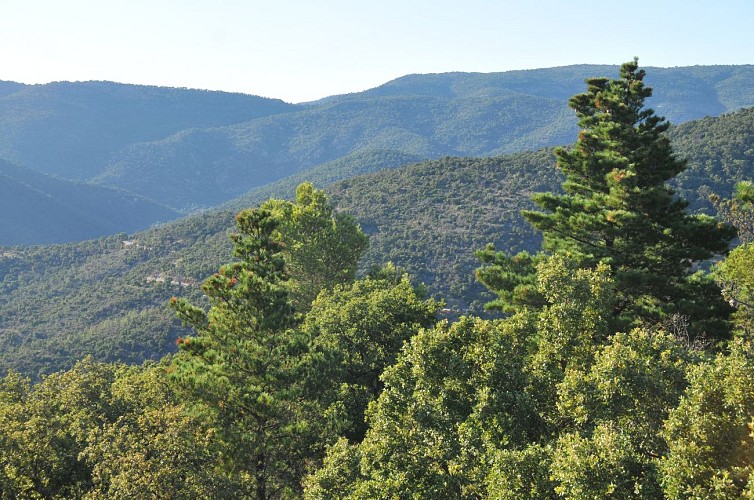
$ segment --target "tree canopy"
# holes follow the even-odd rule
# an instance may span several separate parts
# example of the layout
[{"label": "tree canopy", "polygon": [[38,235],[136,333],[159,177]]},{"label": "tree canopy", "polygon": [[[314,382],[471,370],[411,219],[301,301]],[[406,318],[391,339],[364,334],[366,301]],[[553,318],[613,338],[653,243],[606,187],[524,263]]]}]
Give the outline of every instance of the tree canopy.
[{"label": "tree canopy", "polygon": [[[581,130],[574,146],[555,150],[556,166],[565,176],[562,194],[547,192],[534,194],[533,200],[543,211],[526,210],[523,214],[527,221],[542,232],[544,252],[566,255],[581,267],[591,268],[602,262],[610,266],[616,283],[616,292],[612,313],[618,324],[626,326],[654,322],[675,314],[689,315],[699,332],[718,338],[727,336],[725,321],[729,312],[711,280],[691,275],[698,263],[727,252],[734,230],[709,216],[687,214],[687,202],[676,195],[668,182],[685,169],[685,161],[676,158],[665,132],[670,124],[644,105],[653,92],[644,83],[645,73],[636,60],[621,65],[619,79],[591,78],[587,80],[587,91],[571,98],[570,105],[576,112]],[[526,285],[526,279],[508,280],[502,282],[501,294],[511,293],[511,287]],[[488,250],[485,260],[503,271],[509,258],[501,256],[496,260]],[[499,284],[494,281],[495,271],[483,270],[479,275],[495,290]]]},{"label": "tree canopy", "polygon": [[[353,220],[339,213],[323,193],[306,183],[298,188],[296,202],[272,200],[236,215],[237,232],[231,235],[235,257],[202,283],[203,297],[171,299],[170,306],[193,332],[177,338],[178,353],[141,367],[84,359],[69,370],[43,377],[36,384],[14,371],[0,380],[0,498],[534,498],[571,499],[616,498],[740,498],[754,495],[754,340],[751,336],[751,242],[746,241],[754,197],[750,183],[741,183],[733,200],[715,200],[745,242],[712,267],[711,277],[697,261],[724,250],[733,230],[708,218],[689,215],[685,204],[666,184],[684,165],[674,157],[664,134],[666,123],[642,106],[649,94],[635,60],[623,66],[620,79],[590,78],[587,92],[571,99],[584,128],[575,146],[557,151],[557,163],[565,175],[563,193],[535,195],[542,211],[525,212],[530,222],[544,233],[544,252],[511,256],[489,248],[481,252],[486,264],[478,276],[497,292],[507,315],[494,319],[446,315],[441,301],[430,298],[400,268],[388,263],[357,279],[356,264],[365,248],[365,237]],[[732,340],[718,334],[715,346],[693,337],[696,332],[712,333],[726,318],[721,296],[737,309]],[[90,261],[71,251],[71,261]]]}]

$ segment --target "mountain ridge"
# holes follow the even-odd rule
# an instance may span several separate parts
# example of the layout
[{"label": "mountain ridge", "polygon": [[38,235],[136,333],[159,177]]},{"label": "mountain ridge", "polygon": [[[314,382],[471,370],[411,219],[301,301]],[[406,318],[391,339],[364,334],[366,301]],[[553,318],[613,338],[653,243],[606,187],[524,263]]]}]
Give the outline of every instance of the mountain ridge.
[{"label": "mountain ridge", "polygon": [[0,213],[10,214],[0,219],[0,245],[46,244],[94,238],[123,231],[135,231],[153,224],[157,221],[167,221],[177,218],[180,214],[141,196],[111,188],[66,180],[29,170],[0,159]]},{"label": "mountain ridge", "polygon": [[[374,265],[392,261],[428,286],[429,292],[446,300],[457,315],[470,308],[476,313],[487,299],[472,273],[479,264],[472,253],[493,241],[499,250],[537,249],[538,236],[517,213],[531,204],[529,193],[536,190],[557,190],[560,181],[550,149],[491,158],[448,158],[416,162],[395,168],[403,154],[374,152],[321,167],[318,177],[309,179],[302,174],[288,181],[247,193],[235,205],[198,214],[133,234],[121,234],[89,241],[53,246],[0,248],[0,371],[11,368],[35,375],[67,367],[88,353],[101,360],[138,363],[173,351],[175,337],[185,334],[165,304],[173,294],[199,300],[199,283],[232,257],[228,234],[232,229],[234,212],[270,197],[288,197],[298,181],[324,179],[336,182],[325,189],[339,210],[353,213],[371,239],[369,252],[362,263],[362,273]],[[754,107],[729,114],[680,125],[669,130],[677,154],[689,158],[688,170],[678,177],[677,188],[698,209],[703,209],[710,190],[727,197],[736,181],[754,176]],[[350,165],[369,174],[353,177]]]},{"label": "mountain ridge", "polygon": [[[0,157],[16,165],[60,178],[128,192],[169,209],[178,216],[225,203],[256,187],[263,186],[341,158],[367,151],[389,150],[430,160],[450,156],[493,156],[569,143],[577,132],[576,118],[567,105],[567,97],[581,90],[584,77],[618,70],[615,66],[575,65],[566,67],[493,73],[443,73],[432,75],[407,75],[365,92],[335,96],[318,104],[296,105],[244,94],[95,82],[24,85],[9,83],[0,86],[17,91],[0,95]],[[649,104],[673,122],[724,112],[739,106],[754,105],[754,65],[648,69],[647,80],[656,90]],[[150,221],[134,220],[113,228],[111,232],[132,231],[137,222],[143,229],[165,218]],[[59,241],[87,238],[92,235],[79,232]]]}]

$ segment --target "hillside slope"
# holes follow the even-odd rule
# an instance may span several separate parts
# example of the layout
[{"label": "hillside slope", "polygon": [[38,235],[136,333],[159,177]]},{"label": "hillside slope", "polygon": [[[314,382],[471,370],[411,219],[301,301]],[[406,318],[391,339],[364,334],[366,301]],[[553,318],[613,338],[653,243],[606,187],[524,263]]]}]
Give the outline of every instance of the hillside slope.
[{"label": "hillside slope", "polygon": [[8,86],[6,93],[0,95],[0,156],[16,164],[71,180],[87,180],[100,172],[113,154],[134,143],[157,140],[186,129],[225,126],[291,110],[295,107],[282,101],[241,94],[101,82],[57,82],[43,85]]},{"label": "hillside slope", "polygon": [[731,180],[754,180],[754,172],[754,106],[719,117],[709,117],[680,125],[669,130],[669,136],[673,142],[676,153],[689,160],[687,170],[677,177],[680,195],[695,202],[691,208],[710,211],[712,207],[706,199],[712,193],[729,198],[732,194]]},{"label": "hillside slope", "polygon": [[[616,74],[617,66],[580,65],[557,68],[497,73],[450,73],[406,76],[365,92],[332,97],[300,106],[247,95],[95,82],[57,83],[42,85],[20,85],[4,81],[0,93],[0,157],[15,164],[66,179],[84,181],[129,191],[184,213],[221,204],[252,189],[356,153],[379,150],[391,150],[421,158],[438,158],[446,156],[490,156],[569,143],[576,132],[576,119],[567,106],[568,97],[582,90],[584,77]],[[656,90],[650,105],[676,123],[754,105],[754,66],[701,66],[680,68],[648,68],[647,82]]]},{"label": "hillside slope", "polygon": [[0,245],[23,244],[46,244],[91,239],[123,231],[135,231],[151,225],[157,221],[168,221],[177,218],[180,214],[143,197],[108,188],[58,179],[20,167],[0,159],[0,213],[4,214],[0,219]]},{"label": "hillside slope", "polygon": [[[100,359],[134,362],[163,355],[174,348],[173,341],[182,331],[165,304],[172,295],[187,295],[199,301],[198,283],[232,257],[227,234],[232,227],[233,211],[203,213],[129,236],[124,234],[92,241],[43,247],[8,247],[0,249],[0,372],[12,368],[34,375],[70,366],[73,361],[89,353]],[[549,149],[491,158],[447,158],[408,165],[339,181],[326,189],[339,208],[353,213],[370,237],[370,248],[361,269],[388,261],[404,267],[457,311],[479,307],[486,300],[471,274],[478,264],[472,252],[493,241],[499,249],[535,248],[539,240],[517,214],[528,202],[532,191],[556,189],[560,181]],[[678,181],[695,206],[702,207],[707,186],[716,186],[725,194],[737,180],[754,178],[754,125],[754,110],[749,109],[676,127],[672,132],[676,153],[689,158],[689,168]],[[271,194],[284,197],[284,193],[247,194],[245,203]],[[332,164],[332,176],[345,166]],[[290,189],[291,185],[281,183],[281,189]]]}]

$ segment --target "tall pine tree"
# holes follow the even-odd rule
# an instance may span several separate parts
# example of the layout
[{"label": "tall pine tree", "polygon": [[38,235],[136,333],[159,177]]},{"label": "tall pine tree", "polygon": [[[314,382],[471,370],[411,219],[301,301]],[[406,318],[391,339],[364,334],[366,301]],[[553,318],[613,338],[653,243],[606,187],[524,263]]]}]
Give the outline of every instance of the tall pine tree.
[{"label": "tall pine tree", "polygon": [[[532,198],[544,211],[526,211],[522,214],[533,226],[543,232],[543,251],[567,255],[582,267],[595,267],[600,261],[611,265],[617,292],[613,312],[620,325],[627,326],[643,320],[654,322],[676,313],[689,317],[698,330],[713,336],[726,335],[724,320],[729,312],[711,280],[691,273],[697,263],[726,252],[734,231],[708,216],[687,214],[687,201],[678,197],[667,183],[685,169],[685,161],[674,157],[669,139],[663,134],[670,124],[643,105],[653,92],[644,83],[645,72],[639,69],[637,59],[622,65],[619,79],[595,78],[587,79],[587,92],[572,97],[569,104],[577,113],[581,130],[575,146],[556,149],[557,167],[566,175],[562,194],[538,193]],[[507,258],[492,255],[488,248],[484,255],[491,265],[503,269]],[[489,283],[494,283],[494,270],[489,268],[479,273]],[[517,286],[522,280],[500,280]],[[500,290],[502,297],[510,296],[510,291]]]},{"label": "tall pine tree", "polygon": [[209,312],[184,300],[172,299],[171,303],[180,318],[196,330],[198,335],[177,340],[181,350],[173,362],[173,380],[190,395],[214,409],[223,440],[227,443],[226,458],[228,472],[242,480],[248,478],[250,490],[244,494],[259,499],[295,495],[300,490],[299,482],[318,444],[317,426],[324,423],[316,399],[307,397],[308,359],[306,340],[296,328],[299,320],[290,299],[285,262],[281,254],[283,247],[276,230],[280,221],[267,209],[242,210],[236,217],[239,233],[231,236],[235,245],[235,255],[241,260],[223,266],[202,285],[211,305]]}]

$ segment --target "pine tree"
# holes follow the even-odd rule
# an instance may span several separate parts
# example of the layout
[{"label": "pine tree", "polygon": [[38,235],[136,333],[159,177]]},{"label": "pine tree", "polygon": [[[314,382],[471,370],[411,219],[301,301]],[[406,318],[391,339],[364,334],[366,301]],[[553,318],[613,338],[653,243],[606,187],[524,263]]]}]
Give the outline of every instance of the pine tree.
[{"label": "pine tree", "polygon": [[[533,226],[543,232],[543,251],[568,255],[581,267],[594,267],[601,261],[611,266],[617,291],[613,312],[623,326],[644,320],[654,322],[676,313],[689,316],[699,329],[713,335],[725,335],[725,328],[720,322],[729,312],[710,279],[690,275],[697,263],[726,252],[733,235],[733,230],[708,216],[687,214],[687,201],[678,197],[667,183],[685,169],[685,161],[674,157],[669,139],[663,134],[670,124],[643,105],[653,92],[644,85],[645,72],[638,69],[637,59],[622,65],[619,79],[595,78],[587,79],[587,92],[573,97],[569,104],[577,113],[581,129],[575,146],[556,150],[556,167],[565,174],[564,194],[538,193],[532,198],[544,211],[526,211],[522,214]],[[494,261],[491,255],[487,255],[489,263]]]},{"label": "pine tree", "polygon": [[281,222],[278,228],[285,246],[283,253],[289,270],[290,279],[289,283],[291,300],[298,311],[304,313],[310,309],[312,302],[322,290],[330,289],[339,284],[348,284],[354,280],[359,261],[368,246],[368,239],[351,215],[337,212],[325,193],[315,188],[311,183],[306,182],[298,185],[295,202],[271,198],[260,207],[270,210]]},{"label": "pine tree", "polygon": [[318,433],[311,428],[322,420],[315,401],[305,395],[307,356],[306,341],[296,329],[298,317],[289,297],[285,262],[281,254],[283,248],[276,230],[280,222],[267,209],[244,210],[235,217],[240,233],[231,235],[239,261],[221,267],[220,271],[206,280],[202,287],[211,305],[208,312],[183,300],[171,299],[171,303],[180,318],[196,330],[198,335],[177,340],[181,350],[174,360],[173,379],[192,396],[215,410],[224,441],[228,444],[228,469],[239,477],[251,477],[251,496],[261,499],[296,493]]}]

